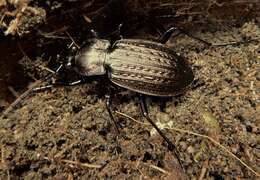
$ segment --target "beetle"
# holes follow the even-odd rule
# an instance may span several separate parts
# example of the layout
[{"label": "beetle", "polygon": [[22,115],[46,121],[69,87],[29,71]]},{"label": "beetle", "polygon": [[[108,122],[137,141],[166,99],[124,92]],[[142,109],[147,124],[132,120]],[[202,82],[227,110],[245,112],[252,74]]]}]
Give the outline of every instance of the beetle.
[{"label": "beetle", "polygon": [[[183,57],[178,55],[170,48],[165,45],[176,28],[171,28],[165,32],[158,42],[140,39],[125,39],[121,38],[113,43],[105,39],[99,39],[93,30],[94,37],[88,40],[86,44],[74,56],[70,56],[66,65],[76,70],[76,72],[85,77],[103,75],[107,75],[112,84],[135,92],[141,95],[141,111],[144,116],[153,126],[168,144],[170,149],[174,149],[174,146],[171,142],[161,131],[149,117],[145,97],[146,95],[150,96],[167,97],[175,96],[186,91],[194,79],[194,76],[191,68],[187,62]],[[119,130],[112,114],[111,103],[111,96],[107,94],[106,99],[107,99],[106,103],[109,114],[114,123],[118,132]]]},{"label": "beetle", "polygon": [[[194,77],[192,70],[187,61],[183,57],[176,54],[172,49],[165,45],[173,33],[177,28],[173,27],[166,31],[158,41],[159,42],[140,39],[124,39],[121,37],[113,43],[105,39],[100,39],[93,30],[93,38],[88,39],[83,47],[82,47],[77,51],[75,47],[71,46],[71,54],[67,59],[65,66],[69,69],[74,69],[79,74],[84,77],[97,76],[107,76],[112,84],[135,92],[140,94],[141,111],[143,115],[152,125],[163,138],[167,142],[169,150],[173,150],[178,159],[175,146],[172,143],[149,117],[147,105],[145,99],[146,96],[171,97],[185,92],[189,87],[193,81]],[[110,94],[106,96],[106,106],[110,116],[110,119],[113,121],[117,131],[120,132],[112,113],[111,102],[111,90]],[[75,85],[81,83],[83,80],[79,80],[65,85]]]}]

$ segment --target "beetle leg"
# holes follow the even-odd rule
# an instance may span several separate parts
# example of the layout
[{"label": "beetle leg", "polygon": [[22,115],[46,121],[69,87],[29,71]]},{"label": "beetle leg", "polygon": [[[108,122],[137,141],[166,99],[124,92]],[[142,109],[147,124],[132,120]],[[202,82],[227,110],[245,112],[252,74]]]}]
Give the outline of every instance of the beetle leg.
[{"label": "beetle leg", "polygon": [[141,95],[140,98],[141,111],[143,116],[147,119],[147,121],[151,124],[167,143],[168,145],[168,149],[173,152],[181,166],[182,166],[182,164],[179,158],[176,146],[170,141],[158,127],[151,119],[148,112],[148,108],[146,103],[146,99],[145,96]]},{"label": "beetle leg", "polygon": [[141,102],[140,100],[141,110],[142,114],[148,121],[156,130],[163,138],[167,143],[170,150],[172,150],[176,148],[174,145],[164,134],[158,127],[151,119],[148,112],[148,109],[146,101],[145,96],[141,95]]},{"label": "beetle leg", "polygon": [[[169,40],[171,36],[177,29],[176,27],[172,27],[166,31],[159,39],[159,42],[163,44],[164,44]],[[175,37],[179,35],[180,34],[182,33],[180,32],[173,37]]]},{"label": "beetle leg", "polygon": [[123,23],[119,24],[118,28],[114,31],[111,33],[110,38],[111,48],[113,44],[117,41],[123,39],[122,32],[121,31],[123,24],[121,24]]},{"label": "beetle leg", "polygon": [[111,93],[110,94],[105,96],[106,98],[106,107],[109,114],[111,120],[112,120],[116,130],[117,134],[120,134],[119,128],[116,121],[113,116],[112,111],[112,105],[111,107],[112,102]]},{"label": "beetle leg", "polygon": [[160,110],[161,112],[165,112],[166,106],[166,101],[164,100],[160,102]]},{"label": "beetle leg", "polygon": [[[59,71],[63,68],[63,64],[60,64],[58,68],[54,71],[53,70],[52,74],[47,75],[42,81],[46,81],[53,77],[55,74],[59,73]],[[51,85],[47,85],[46,88],[40,87],[33,88],[32,91],[36,91],[48,89],[52,87],[54,85],[49,84]],[[59,56],[58,57],[59,59]]]},{"label": "beetle leg", "polygon": [[42,91],[49,89],[55,86],[74,86],[80,84],[84,82],[84,80],[76,80],[78,81],[68,82],[69,83],[63,82],[59,82],[59,83],[57,82],[51,83],[45,86],[44,86],[33,88],[33,92]]},{"label": "beetle leg", "polygon": [[181,33],[186,35],[190,37],[191,38],[195,39],[209,46],[213,45],[212,44],[206,41],[194,36],[190,34],[184,30],[176,27],[172,27],[170,28],[160,37],[159,42],[163,44],[165,44],[170,38],[175,31],[179,31],[176,35],[172,36],[175,37],[181,34]]}]

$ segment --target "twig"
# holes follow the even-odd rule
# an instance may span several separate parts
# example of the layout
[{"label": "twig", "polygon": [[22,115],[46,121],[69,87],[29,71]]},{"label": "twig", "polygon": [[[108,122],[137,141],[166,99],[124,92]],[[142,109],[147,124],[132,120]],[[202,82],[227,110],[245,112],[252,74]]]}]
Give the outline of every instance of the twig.
[{"label": "twig", "polygon": [[0,20],[0,25],[2,25],[2,23],[5,17],[6,17],[6,13],[4,13]]},{"label": "twig", "polygon": [[97,168],[98,169],[104,167],[101,165],[92,164],[86,163],[82,163],[75,161],[68,160],[62,159],[63,160],[59,160],[62,162],[76,165],[89,168]]},{"label": "twig", "polygon": [[[178,132],[185,133],[193,135],[207,139],[213,143],[218,146],[226,152],[231,156],[238,161],[243,165],[249,170],[253,173],[258,177],[260,177],[260,174],[257,172],[243,161],[235,155],[224,146],[222,145],[218,142],[212,138],[206,135],[204,135],[187,130],[176,128],[164,128],[166,129],[173,130]],[[140,123],[140,122],[133,118],[123,113],[116,111],[116,113],[126,117],[136,122]],[[141,123],[144,124],[146,123]]]},{"label": "twig", "polygon": [[67,35],[75,45],[79,50],[80,47],[74,40],[70,34],[66,31],[65,32]]},{"label": "twig", "polygon": [[56,159],[63,155],[64,153],[65,152],[74,146],[77,142],[78,141],[76,141],[72,143],[61,150],[61,151],[54,155],[55,160]]},{"label": "twig", "polygon": [[198,179],[199,180],[203,180],[208,168],[208,160],[207,160],[205,161],[204,161],[201,171],[200,175]]},{"label": "twig", "polygon": [[12,86],[8,86],[8,90],[11,92],[14,97],[18,98],[19,96],[17,92],[16,92]]},{"label": "twig", "polygon": [[11,104],[9,106],[2,114],[0,118],[1,119],[2,119],[17,106],[17,104],[23,100],[23,99],[29,95],[33,89],[41,84],[41,83],[46,81],[52,77],[53,77],[53,74],[50,74],[48,75],[44,78],[42,80],[38,80],[31,85],[28,90],[27,90],[23,93]]},{"label": "twig", "polygon": [[93,168],[98,168],[98,169],[103,167],[103,165],[99,165],[86,163],[83,163],[75,161],[68,160],[64,159],[60,159],[60,160],[56,158],[52,159],[49,158],[45,156],[42,158],[48,161],[55,162],[53,161],[57,162],[61,162],[70,164],[77,165],[82,167]]},{"label": "twig", "polygon": [[176,128],[165,128],[167,129],[176,131],[189,134],[194,135],[196,136],[205,138],[209,140],[213,143],[220,147],[222,149],[226,152],[231,156],[237,160],[249,170],[254,173],[257,177],[260,177],[260,174],[254,170],[248,165],[234,154],[230,151],[224,146],[222,145],[218,142],[212,138],[206,135],[204,135],[197,133],[182,129]]},{"label": "twig", "polygon": [[56,72],[47,67],[40,65],[38,67],[43,70],[45,70],[53,74],[57,73]]},{"label": "twig", "polygon": [[36,87],[44,81],[40,80],[35,82],[34,82],[28,90],[27,90],[23,93],[11,104],[9,106],[2,114],[0,119],[2,119],[17,106],[17,104],[23,100],[24,98],[28,96],[28,95],[32,90],[32,89]]},{"label": "twig", "polygon": [[23,55],[24,56],[30,60],[31,60],[27,54],[26,54],[21,45],[19,41],[17,44],[17,45],[19,49]]},{"label": "twig", "polygon": [[[31,85],[30,88],[23,93],[11,104],[9,106],[2,114],[0,118],[1,119],[2,119],[17,106],[17,104],[23,100],[24,98],[28,96],[28,95],[34,88],[38,86],[43,82],[47,80],[53,76],[53,74],[49,74],[51,75],[48,75],[44,78],[42,80],[38,80]],[[22,48],[20,43],[19,42],[17,43],[18,47],[23,55],[27,58],[30,59],[23,49]],[[49,68],[45,68],[46,70]],[[53,71],[49,71],[53,73]]]},{"label": "twig", "polygon": [[7,178],[7,180],[10,180],[10,171],[6,164],[4,154],[4,148],[5,147],[1,146],[1,156],[0,169],[2,170],[6,170]]},{"label": "twig", "polygon": [[62,36],[49,35],[45,34],[41,34],[44,38],[55,39],[70,39],[70,38]]},{"label": "twig", "polygon": [[55,35],[57,33],[61,33],[67,30],[69,28],[66,26],[64,26],[60,28],[55,30],[55,31],[47,33],[40,33],[40,35],[46,38],[63,39],[70,39],[67,37]]},{"label": "twig", "polygon": [[114,112],[122,116],[126,117],[139,124],[144,125],[151,125],[148,123],[144,123],[137,120],[125,114],[118,111],[116,111]]},{"label": "twig", "polygon": [[1,147],[1,164],[5,164],[4,151],[4,149],[5,148]]},{"label": "twig", "polygon": [[84,20],[88,23],[88,24],[92,22],[92,21],[89,17],[84,14],[83,15]]},{"label": "twig", "polygon": [[153,165],[150,165],[148,166],[159,171],[165,174],[171,174],[169,172],[157,166]]}]

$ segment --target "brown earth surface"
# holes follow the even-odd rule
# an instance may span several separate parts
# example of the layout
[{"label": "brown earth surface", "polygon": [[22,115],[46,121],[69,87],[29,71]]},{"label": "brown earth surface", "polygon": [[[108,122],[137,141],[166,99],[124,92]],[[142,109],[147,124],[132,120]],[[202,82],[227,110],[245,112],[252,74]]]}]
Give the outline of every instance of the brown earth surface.
[{"label": "brown earth surface", "polygon": [[[143,179],[177,179],[179,173],[175,158],[168,150],[164,141],[141,116],[138,99],[135,93],[123,90],[114,97],[113,104],[114,109],[135,119],[137,122],[115,112],[113,113],[120,127],[120,133],[124,135],[115,140],[115,132],[113,126],[109,124],[109,117],[105,104],[105,98],[107,83],[107,78],[97,78],[83,85],[71,87],[56,87],[46,91],[31,94],[21,101],[18,107],[13,108],[8,115],[0,120],[0,140],[1,144],[0,179]],[[167,45],[186,58],[189,62],[195,75],[195,79],[192,88],[180,96],[167,99],[165,110],[161,111],[160,106],[161,98],[149,98],[149,108],[151,117],[177,147],[181,161],[188,179],[259,179],[260,167],[260,128],[259,91],[260,69],[260,45],[257,41],[235,45],[210,47],[191,38],[182,35],[170,40]],[[247,38],[255,39],[260,37],[260,25],[252,21],[240,27],[212,32],[196,31],[194,35],[214,44],[222,44],[228,42],[237,42]],[[24,59],[21,63],[29,75],[35,71]],[[215,142],[219,142],[249,167],[246,167]],[[141,30],[130,38],[148,38],[146,34]],[[205,137],[190,134],[193,132],[206,135],[215,141],[213,142]],[[1,105],[5,110],[8,103],[1,98]],[[45,63],[40,60],[33,62],[43,67]],[[50,73],[44,69],[40,69],[44,75]],[[188,130],[188,133],[174,129]],[[256,172],[252,172],[251,168]]]}]

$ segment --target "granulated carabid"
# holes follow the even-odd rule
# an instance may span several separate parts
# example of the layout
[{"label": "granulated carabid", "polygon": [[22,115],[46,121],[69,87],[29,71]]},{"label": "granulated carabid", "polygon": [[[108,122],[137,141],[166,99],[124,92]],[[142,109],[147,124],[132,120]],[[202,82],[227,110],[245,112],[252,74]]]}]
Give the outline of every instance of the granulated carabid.
[{"label": "granulated carabid", "polygon": [[[98,38],[95,32],[93,32],[94,37],[87,40],[83,47],[77,52],[75,47],[71,47],[71,55],[69,56],[65,65],[66,67],[75,69],[78,73],[84,77],[103,75],[108,77],[113,84],[126,89],[131,90],[140,94],[141,111],[144,116],[152,125],[164,139],[167,143],[170,150],[174,150],[175,155],[178,158],[174,145],[164,134],[151,119],[148,114],[148,110],[145,99],[145,95],[164,97],[171,97],[183,93],[190,85],[194,78],[191,68],[183,57],[179,56],[171,49],[165,45],[176,28],[171,28],[156,42],[139,39],[120,39],[111,44],[108,40]],[[106,96],[106,106],[110,116],[114,123],[117,131],[120,132],[112,113],[111,102],[111,98],[110,94]],[[74,85],[83,82],[80,80],[72,83],[68,83],[67,85]]]}]

